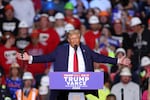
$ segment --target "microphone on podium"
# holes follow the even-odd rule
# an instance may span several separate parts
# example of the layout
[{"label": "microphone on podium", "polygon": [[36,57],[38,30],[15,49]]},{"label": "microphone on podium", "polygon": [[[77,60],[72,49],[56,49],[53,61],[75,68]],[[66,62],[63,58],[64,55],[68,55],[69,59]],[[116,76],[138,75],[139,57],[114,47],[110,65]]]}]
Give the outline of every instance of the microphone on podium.
[{"label": "microphone on podium", "polygon": [[124,90],[125,89],[121,88],[121,100],[124,100]]}]

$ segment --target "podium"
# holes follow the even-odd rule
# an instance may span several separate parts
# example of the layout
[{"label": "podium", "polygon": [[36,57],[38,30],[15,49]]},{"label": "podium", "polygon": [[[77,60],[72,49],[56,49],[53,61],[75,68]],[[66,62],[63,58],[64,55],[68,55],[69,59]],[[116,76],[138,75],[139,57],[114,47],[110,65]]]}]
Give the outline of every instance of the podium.
[{"label": "podium", "polygon": [[49,75],[50,84],[49,87],[51,90],[66,90],[77,91],[79,90],[79,92],[72,92],[69,93],[68,100],[85,100],[84,93],[85,92],[80,92],[81,91],[91,90],[95,90],[102,89],[104,84],[104,76],[103,72],[50,72]]}]

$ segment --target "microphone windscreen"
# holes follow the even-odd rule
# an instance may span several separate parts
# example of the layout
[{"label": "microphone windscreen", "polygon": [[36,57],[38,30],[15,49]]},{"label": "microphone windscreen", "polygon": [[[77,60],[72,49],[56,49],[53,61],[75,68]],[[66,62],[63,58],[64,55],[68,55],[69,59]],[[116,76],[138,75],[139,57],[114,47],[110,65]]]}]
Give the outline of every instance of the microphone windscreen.
[{"label": "microphone windscreen", "polygon": [[78,46],[76,45],[74,45],[74,50],[77,51]]}]

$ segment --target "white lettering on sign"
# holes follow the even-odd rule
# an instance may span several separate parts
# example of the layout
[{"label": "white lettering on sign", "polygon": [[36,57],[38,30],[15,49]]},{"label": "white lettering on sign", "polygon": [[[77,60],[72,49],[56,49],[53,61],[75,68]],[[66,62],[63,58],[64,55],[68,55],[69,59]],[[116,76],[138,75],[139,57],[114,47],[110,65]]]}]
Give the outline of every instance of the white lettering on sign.
[{"label": "white lettering on sign", "polygon": [[64,74],[64,79],[66,83],[66,87],[71,87],[73,89],[80,89],[82,87],[87,87],[87,84],[86,84],[89,79],[89,74],[84,75],[86,74],[78,74],[72,75],[74,74],[67,75],[69,74]]}]

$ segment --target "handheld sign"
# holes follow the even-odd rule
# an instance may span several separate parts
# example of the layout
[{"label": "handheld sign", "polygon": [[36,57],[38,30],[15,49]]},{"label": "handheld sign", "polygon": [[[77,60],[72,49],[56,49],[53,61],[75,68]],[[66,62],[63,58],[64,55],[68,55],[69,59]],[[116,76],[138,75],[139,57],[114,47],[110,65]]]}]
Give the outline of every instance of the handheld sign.
[{"label": "handheld sign", "polygon": [[50,89],[61,90],[80,90],[78,89],[83,90],[95,90],[103,88],[104,80],[103,72],[50,72],[49,74],[50,82],[50,86],[49,84]]}]

